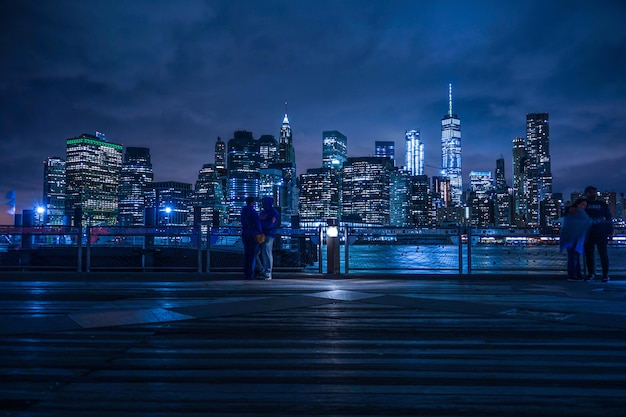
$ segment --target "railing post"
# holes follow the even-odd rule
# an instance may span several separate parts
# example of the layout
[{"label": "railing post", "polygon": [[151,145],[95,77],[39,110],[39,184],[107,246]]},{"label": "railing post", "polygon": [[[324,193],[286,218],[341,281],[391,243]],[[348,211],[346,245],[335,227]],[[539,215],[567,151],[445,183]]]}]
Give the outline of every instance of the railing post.
[{"label": "railing post", "polygon": [[90,272],[91,260],[91,226],[89,225],[87,226],[87,230],[86,237],[87,235],[86,244],[86,272]]},{"label": "railing post", "polygon": [[202,229],[200,224],[196,224],[197,238],[197,272],[199,273],[203,273],[202,268],[203,264],[202,259]]},{"label": "railing post", "polygon": [[345,275],[349,274],[349,240],[348,229],[347,225],[344,229],[344,243],[345,271]]},{"label": "railing post", "polygon": [[211,272],[211,257],[210,255],[211,245],[212,227],[208,227],[207,230],[207,240],[206,261],[206,272],[209,273]]},{"label": "railing post", "polygon": [[323,272],[323,228],[320,226],[318,229],[319,244],[318,245],[318,271],[321,275]]},{"label": "railing post", "polygon": [[79,224],[77,231],[77,272],[82,272],[82,242],[83,230],[82,225]]},{"label": "railing post", "polygon": [[467,230],[467,246],[468,266],[468,276],[472,275],[471,274],[472,265],[471,250],[472,242],[471,227],[468,223]]},{"label": "railing post", "polygon": [[463,244],[462,240],[463,230],[463,225],[459,223],[458,228],[458,266],[459,276],[461,276],[462,278],[463,272]]}]

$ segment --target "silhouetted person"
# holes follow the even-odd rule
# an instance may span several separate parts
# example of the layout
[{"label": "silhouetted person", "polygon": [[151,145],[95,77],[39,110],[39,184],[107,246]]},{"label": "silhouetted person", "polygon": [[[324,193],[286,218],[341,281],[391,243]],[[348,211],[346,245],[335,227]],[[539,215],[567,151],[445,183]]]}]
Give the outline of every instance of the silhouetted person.
[{"label": "silhouetted person", "polygon": [[607,247],[609,238],[612,236],[612,216],[607,204],[603,201],[597,198],[597,189],[593,186],[589,186],[585,188],[585,196],[588,200],[586,212],[593,221],[585,241],[585,255],[588,275],[586,280],[593,280],[595,271],[595,247],[597,246],[602,268],[602,281],[607,283],[610,279],[608,275],[609,267],[608,251]]},{"label": "silhouetted person", "polygon": [[263,197],[262,202],[262,210],[260,216],[262,231],[265,236],[265,241],[260,245],[259,252],[259,256],[260,264],[258,268],[261,272],[261,277],[266,280],[272,279],[273,261],[273,244],[275,239],[276,231],[280,224],[280,214],[273,206],[273,197]]},{"label": "silhouetted person", "polygon": [[244,249],[244,279],[249,280],[254,279],[254,273],[257,254],[259,246],[257,242],[257,235],[262,234],[262,231],[259,216],[254,206],[255,202],[255,197],[246,197],[246,203],[241,212],[242,238]]},{"label": "silhouetted person", "polygon": [[583,281],[581,270],[581,256],[584,252],[584,247],[586,235],[591,224],[591,218],[586,214],[587,200],[583,198],[579,198],[570,206],[566,207],[560,232],[560,250],[567,250],[568,258],[567,270],[569,281]]}]

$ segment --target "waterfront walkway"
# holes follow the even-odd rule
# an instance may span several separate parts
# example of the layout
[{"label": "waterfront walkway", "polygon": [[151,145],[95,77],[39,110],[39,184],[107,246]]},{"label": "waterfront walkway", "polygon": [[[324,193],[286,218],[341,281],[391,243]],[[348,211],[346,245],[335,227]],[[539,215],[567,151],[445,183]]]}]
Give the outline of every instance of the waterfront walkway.
[{"label": "waterfront walkway", "polygon": [[304,274],[279,274],[274,280],[244,282],[235,275],[115,273],[1,273],[0,282],[0,416],[118,416],[462,416],[623,416],[626,404],[626,281],[570,283],[561,276],[475,276],[463,279],[453,275],[374,275],[331,278]]}]

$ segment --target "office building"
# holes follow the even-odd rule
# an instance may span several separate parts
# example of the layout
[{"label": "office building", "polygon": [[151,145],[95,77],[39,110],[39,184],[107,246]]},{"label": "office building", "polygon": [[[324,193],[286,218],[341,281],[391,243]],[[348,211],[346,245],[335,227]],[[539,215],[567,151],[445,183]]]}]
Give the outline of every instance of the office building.
[{"label": "office building", "polygon": [[390,197],[391,175],[393,168],[393,163],[391,159],[384,157],[347,158],[343,165],[341,191],[341,220],[347,223],[386,226],[390,226]]},{"label": "office building", "polygon": [[444,207],[451,207],[451,193],[450,180],[448,177],[440,176],[433,176],[432,179],[432,187],[433,203],[437,208]]},{"label": "office building", "polygon": [[157,226],[188,226],[193,224],[193,193],[192,184],[175,181],[165,181],[161,182],[152,182],[146,194],[146,210],[153,210],[155,222]]},{"label": "office building", "polygon": [[280,134],[278,162],[283,163],[290,163],[295,166],[296,161],[295,156],[295,150],[293,144],[293,140],[292,131],[288,117],[287,113],[285,113],[280,132]]},{"label": "office building", "polygon": [[462,205],[462,197],[463,191],[461,161],[461,123],[459,117],[453,113],[452,106],[452,86],[450,83],[449,88],[449,112],[441,119],[441,128],[442,134],[441,138],[442,154],[442,162],[441,169],[442,175],[450,179],[452,205],[456,206]]},{"label": "office building", "polygon": [[225,170],[227,161],[226,156],[227,155],[226,150],[226,143],[222,141],[221,137],[218,136],[215,146],[214,153],[215,168],[218,170]]},{"label": "office building", "polygon": [[434,225],[432,200],[429,185],[429,179],[427,175],[410,176],[410,213],[411,225],[417,227],[429,227]]},{"label": "office building", "polygon": [[[528,189],[527,224],[531,227],[538,227],[551,221],[554,220],[552,212],[542,213],[540,209],[541,205],[544,200],[550,200],[552,193],[552,180],[551,167],[549,117],[548,113],[528,113],[526,119],[526,134],[527,174]],[[547,215],[549,218],[542,218]]]},{"label": "office building", "polygon": [[122,145],[109,142],[104,135],[99,132],[95,135],[85,134],[66,140],[66,215],[73,218],[76,208],[82,208],[83,218],[93,225],[116,225],[118,220],[119,185],[122,162]]},{"label": "office building", "polygon": [[282,180],[278,194],[275,200],[275,205],[280,209],[281,215],[281,221],[285,224],[290,224],[293,217],[298,215],[299,201],[298,194],[297,179],[296,160],[292,131],[287,114],[285,113],[280,132],[279,152],[278,163],[269,166],[269,168],[280,169],[282,173]]},{"label": "office building", "polygon": [[299,209],[301,226],[313,226],[326,225],[327,219],[338,219],[340,216],[340,197],[339,176],[330,168],[315,168],[308,169],[306,173],[300,175],[300,197],[299,195],[300,207]]},{"label": "office building", "polygon": [[223,184],[215,164],[204,164],[198,174],[198,178],[195,184],[193,199],[193,207],[198,207],[200,211],[200,222],[205,232],[208,227],[217,227],[226,223],[228,219],[228,214],[226,209],[225,194],[223,188]]},{"label": "office building", "polygon": [[279,147],[278,143],[273,135],[263,135],[258,139],[259,155],[259,165],[260,169],[264,169],[268,168],[272,164],[278,162],[279,157],[278,147]]},{"label": "office building", "polygon": [[375,156],[380,157],[387,157],[393,160],[395,165],[395,141],[375,141]]},{"label": "office building", "polygon": [[134,225],[144,225],[145,194],[153,179],[153,171],[149,148],[141,147],[126,147],[120,176],[119,225],[129,226]]},{"label": "office building", "polygon": [[240,220],[240,212],[245,203],[246,196],[259,197],[260,191],[260,175],[259,171],[260,165],[259,159],[258,143],[253,137],[252,133],[247,131],[236,131],[233,138],[228,141],[227,150],[228,148],[227,161],[228,173],[227,196],[226,200],[228,208],[228,216],[230,224],[238,224]]},{"label": "office building", "polygon": [[502,156],[496,160],[495,180],[494,187],[497,190],[505,190],[508,186],[506,181],[505,168],[505,160]]},{"label": "office building", "polygon": [[424,175],[424,145],[421,140],[420,131],[414,129],[405,131],[405,169],[409,172],[411,176]]},{"label": "office building", "polygon": [[408,171],[394,167],[391,172],[390,181],[391,181],[390,190],[390,226],[399,227],[408,227],[411,225],[410,208],[410,175]]},{"label": "office building", "polygon": [[470,209],[470,224],[480,227],[489,227],[494,225],[494,204],[492,198],[493,184],[491,171],[470,171],[470,191],[467,205]]},{"label": "office building", "polygon": [[341,169],[342,165],[347,159],[347,137],[338,131],[323,131],[322,167],[326,168]]},{"label": "office building", "polygon": [[513,181],[514,213],[514,217],[513,221],[516,226],[523,227],[527,226],[527,210],[529,197],[527,176],[528,158],[524,137],[514,137],[513,142],[512,154],[513,160]]},{"label": "office building", "polygon": [[59,157],[48,157],[43,163],[44,170],[43,193],[42,205],[44,210],[44,218],[43,223],[47,225],[69,225],[67,220],[64,221],[65,213],[66,179],[65,160]]}]

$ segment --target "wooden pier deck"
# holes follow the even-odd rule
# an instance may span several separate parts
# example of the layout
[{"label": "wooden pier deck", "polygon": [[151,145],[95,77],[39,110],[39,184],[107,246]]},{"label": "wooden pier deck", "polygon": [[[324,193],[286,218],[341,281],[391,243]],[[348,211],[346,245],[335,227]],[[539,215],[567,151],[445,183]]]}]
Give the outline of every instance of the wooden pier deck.
[{"label": "wooden pier deck", "polygon": [[391,276],[375,275],[333,279],[308,275],[286,274],[269,281],[244,282],[235,276],[184,274],[0,274],[0,416],[117,416],[121,417],[202,416],[624,416],[626,400],[626,280],[604,283],[569,283],[562,277],[532,277],[498,276],[462,279],[451,276]]}]

